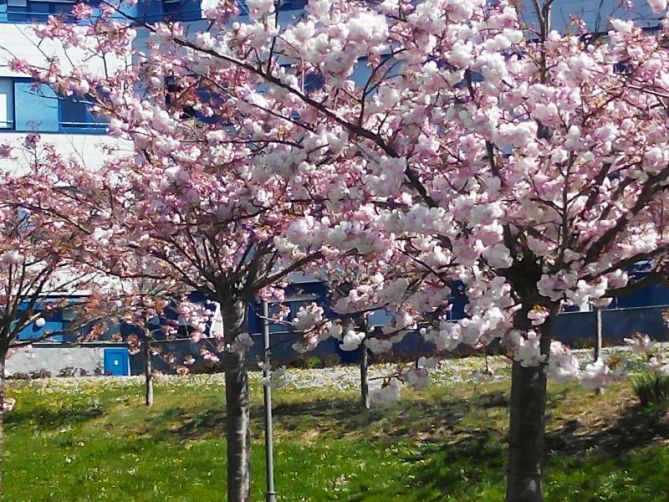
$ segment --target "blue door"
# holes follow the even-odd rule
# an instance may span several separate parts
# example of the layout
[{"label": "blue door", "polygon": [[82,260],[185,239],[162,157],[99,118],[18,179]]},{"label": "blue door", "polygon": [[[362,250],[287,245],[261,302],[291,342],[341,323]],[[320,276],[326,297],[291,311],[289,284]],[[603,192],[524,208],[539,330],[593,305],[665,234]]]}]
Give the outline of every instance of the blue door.
[{"label": "blue door", "polygon": [[106,375],[119,376],[126,376],[130,374],[129,367],[129,354],[127,348],[108,348],[104,350],[104,371]]}]

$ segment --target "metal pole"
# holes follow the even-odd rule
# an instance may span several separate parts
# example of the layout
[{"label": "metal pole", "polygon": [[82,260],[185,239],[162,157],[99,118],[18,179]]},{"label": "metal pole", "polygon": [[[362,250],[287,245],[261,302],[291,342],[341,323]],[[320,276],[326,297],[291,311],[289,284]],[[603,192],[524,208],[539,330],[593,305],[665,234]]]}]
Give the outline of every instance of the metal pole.
[{"label": "metal pole", "polygon": [[594,357],[595,362],[599,360],[601,356],[603,338],[602,327],[602,311],[600,307],[595,307],[596,332],[595,336]]},{"label": "metal pole", "polygon": [[[602,311],[600,307],[595,307],[596,329],[596,337],[594,351],[594,362],[597,362],[602,356],[603,335],[602,322]],[[598,395],[603,393],[603,389],[598,387],[595,391]]]},{"label": "metal pole", "polygon": [[[266,478],[266,502],[276,502],[276,495],[274,489],[273,464],[273,442],[272,419],[272,411],[271,388],[267,383],[263,387],[264,394],[265,424],[265,456]],[[264,351],[264,364],[263,375],[266,380],[270,377],[270,350],[269,309],[268,302],[262,301],[263,321]]]}]

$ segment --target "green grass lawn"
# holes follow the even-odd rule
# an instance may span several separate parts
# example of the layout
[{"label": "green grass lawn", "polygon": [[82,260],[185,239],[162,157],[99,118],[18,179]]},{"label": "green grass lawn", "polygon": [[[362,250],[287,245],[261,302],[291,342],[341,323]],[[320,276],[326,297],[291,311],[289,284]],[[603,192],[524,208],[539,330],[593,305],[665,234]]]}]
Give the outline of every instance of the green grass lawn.
[{"label": "green grass lawn", "polygon": [[[7,416],[6,501],[212,501],[225,499],[224,393],[219,379],[204,376],[175,379],[156,385],[156,405],[149,412],[142,404],[142,388],[138,381],[128,384],[108,379],[94,381],[52,380],[10,383],[9,395],[18,399],[16,409]],[[288,501],[419,501],[497,501],[503,499],[508,382],[473,385],[435,385],[418,393],[406,393],[400,405],[390,410],[358,411],[355,391],[280,389],[274,392],[276,488],[279,500]],[[550,396],[546,497],[547,501],[669,501],[669,419],[665,413],[640,412],[627,382],[608,390],[602,397],[576,387],[552,387]],[[253,410],[253,500],[263,500],[264,482],[261,391],[256,381],[252,386]]]}]

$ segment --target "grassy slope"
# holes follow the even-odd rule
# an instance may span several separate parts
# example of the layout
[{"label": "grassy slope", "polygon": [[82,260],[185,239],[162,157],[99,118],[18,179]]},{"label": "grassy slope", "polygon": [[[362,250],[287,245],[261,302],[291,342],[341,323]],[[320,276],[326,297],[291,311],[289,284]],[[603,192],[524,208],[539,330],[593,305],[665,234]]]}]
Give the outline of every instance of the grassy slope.
[{"label": "grassy slope", "polygon": [[[155,407],[149,412],[142,405],[140,384],[124,385],[107,379],[93,382],[51,381],[12,384],[9,395],[18,399],[16,410],[7,416],[6,501],[203,501],[224,500],[225,458],[223,390],[216,378],[178,379],[157,386]],[[417,394],[405,395],[400,406],[390,410],[357,411],[353,391],[281,389],[275,392],[276,484],[279,500],[440,501],[502,500],[504,484],[504,444],[508,382],[465,386],[436,385]],[[642,413],[636,409],[628,384],[620,384],[599,397],[579,388],[552,387],[549,409],[549,462],[546,491],[548,501],[669,501],[669,422],[666,415]],[[254,448],[253,452],[254,500],[262,500],[264,485],[261,394],[258,384],[252,386]]]}]

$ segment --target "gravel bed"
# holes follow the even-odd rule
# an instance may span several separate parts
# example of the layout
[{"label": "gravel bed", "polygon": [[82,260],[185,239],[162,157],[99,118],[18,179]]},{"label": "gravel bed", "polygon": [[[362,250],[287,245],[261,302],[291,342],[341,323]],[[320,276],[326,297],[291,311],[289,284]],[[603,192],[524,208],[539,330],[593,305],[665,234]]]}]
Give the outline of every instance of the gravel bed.
[{"label": "gravel bed", "polygon": [[[456,358],[443,360],[436,369],[430,370],[431,381],[437,384],[445,384],[463,382],[467,383],[489,381],[498,381],[510,378],[510,361],[502,356],[492,356],[487,358],[490,373],[486,373],[485,360],[481,357]],[[327,388],[334,390],[348,390],[358,388],[360,379],[359,367],[354,365],[312,369],[290,369],[286,371],[287,383],[286,387],[294,389]],[[143,376],[131,377],[78,377],[38,379],[30,382],[32,386],[39,387],[46,392],[50,392],[91,387],[129,387],[143,385]],[[170,375],[163,375],[156,377],[156,385],[169,387],[174,386],[184,387],[193,386],[221,386],[224,382],[224,374],[209,374],[184,376]],[[396,364],[380,364],[371,366],[368,373],[370,382],[380,380],[393,374],[400,365]],[[629,347],[607,347],[602,350],[605,360],[615,354],[620,354],[630,360],[641,360],[642,356],[630,353]],[[582,366],[592,361],[593,349],[581,349],[574,352]],[[666,359],[669,355],[669,343],[658,343],[655,347]],[[249,377],[251,382],[259,382],[263,379],[260,371],[251,371]]]}]

